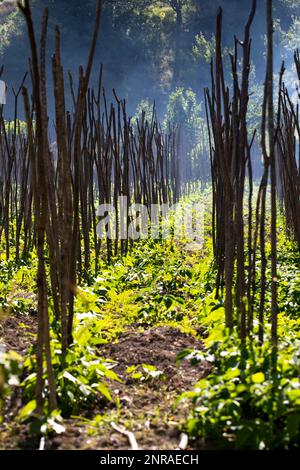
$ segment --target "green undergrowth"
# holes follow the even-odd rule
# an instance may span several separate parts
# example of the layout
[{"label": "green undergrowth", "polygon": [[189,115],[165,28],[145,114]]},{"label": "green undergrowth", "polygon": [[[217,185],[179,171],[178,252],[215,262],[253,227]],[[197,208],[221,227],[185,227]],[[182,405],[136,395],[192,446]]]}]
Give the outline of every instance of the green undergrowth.
[{"label": "green undergrowth", "polygon": [[300,323],[299,311],[300,299],[300,253],[293,243],[288,241],[282,232],[279,239],[278,273],[279,283],[278,349],[275,354],[271,339],[270,311],[265,310],[265,340],[263,345],[259,344],[257,337],[258,324],[255,320],[253,335],[244,344],[240,340],[236,330],[230,333],[224,326],[224,308],[221,303],[216,302],[213,295],[207,296],[199,319],[206,332],[206,351],[183,351],[178,359],[189,358],[194,364],[205,360],[211,364],[211,371],[208,376],[198,382],[193,390],[183,394],[181,400],[190,401],[192,410],[185,427],[192,438],[201,438],[208,448],[255,449],[300,448]]},{"label": "green undergrowth", "polygon": [[[117,259],[110,265],[103,263],[99,270],[100,274],[87,284],[83,284],[77,289],[73,337],[75,342],[69,349],[64,365],[61,361],[61,345],[56,333],[56,324],[50,307],[51,321],[51,346],[59,408],[53,415],[48,410],[48,390],[46,381],[45,388],[45,418],[41,421],[35,414],[35,398],[36,370],[35,346],[32,347],[24,361],[21,384],[24,407],[19,411],[17,420],[31,422],[31,432],[64,432],[60,416],[67,417],[79,414],[90,409],[97,401],[102,408],[106,402],[112,401],[110,388],[120,380],[114,372],[115,363],[109,358],[100,357],[99,350],[101,345],[117,341],[122,332],[132,328],[138,331],[161,326],[175,328],[196,338],[199,325],[198,320],[198,309],[203,297],[203,290],[211,288],[212,282],[209,278],[209,271],[211,260],[211,242],[207,242],[201,251],[187,251],[184,241],[178,242],[169,242],[144,241],[135,245],[129,254],[121,259]],[[3,316],[16,315],[23,322],[24,316],[35,314],[36,308],[36,291],[35,284],[36,258],[33,253],[30,262],[21,264],[18,268],[7,265],[6,278],[2,272],[3,285],[1,302]]]},{"label": "green undergrowth", "polygon": [[[204,340],[205,351],[182,351],[177,360],[189,359],[196,363],[205,361],[210,364],[208,375],[200,380],[195,375],[195,388],[185,393],[178,402],[178,407],[183,406],[181,399],[187,401],[191,411],[189,417],[183,427],[197,443],[200,438],[206,447],[252,449],[294,448],[300,446],[300,352],[300,320],[299,316],[300,294],[300,254],[294,244],[288,240],[283,229],[278,228],[279,328],[279,345],[275,362],[270,336],[270,313],[268,309],[271,285],[267,286],[265,321],[265,343],[261,346],[257,340],[258,323],[255,318],[253,336],[244,345],[240,342],[236,331],[229,334],[224,325],[225,314],[223,297],[215,298],[215,271],[212,259],[210,216],[206,214],[205,223],[206,242],[200,251],[192,251],[183,239],[179,242],[145,240],[135,244],[126,257],[114,259],[110,266],[103,260],[97,276],[91,277],[78,287],[75,304],[74,341],[68,352],[65,363],[62,362],[60,339],[56,334],[57,328],[52,312],[50,298],[51,346],[59,409],[53,413],[48,412],[48,390],[45,382],[45,407],[43,420],[35,416],[35,391],[36,375],[35,346],[31,347],[26,357],[2,352],[0,364],[0,388],[1,400],[16,388],[21,390],[23,405],[16,419],[29,422],[31,433],[64,432],[63,418],[76,415],[83,419],[87,412],[96,407],[104,413],[108,402],[121,413],[121,403],[114,403],[112,389],[118,386],[119,378],[114,371],[116,363],[100,353],[102,345],[117,341],[124,331],[133,330],[137,332],[152,328],[165,327],[175,328],[193,337]],[[35,252],[17,265],[1,259],[0,282],[0,314],[2,319],[13,317],[26,325],[26,316],[36,315],[36,292],[35,281],[37,260]],[[137,382],[155,377],[162,381],[163,371],[144,364],[132,364],[127,371]],[[259,255],[257,261],[257,288],[255,310],[259,301]]]}]

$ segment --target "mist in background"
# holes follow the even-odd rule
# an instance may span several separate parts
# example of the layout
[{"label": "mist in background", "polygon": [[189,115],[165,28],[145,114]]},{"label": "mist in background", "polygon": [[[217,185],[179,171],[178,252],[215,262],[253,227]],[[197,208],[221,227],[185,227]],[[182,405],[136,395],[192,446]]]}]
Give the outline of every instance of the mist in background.
[{"label": "mist in background", "polygon": [[[100,63],[104,66],[103,82],[108,99],[112,98],[112,89],[115,89],[120,98],[126,98],[129,114],[133,116],[143,109],[151,108],[155,102],[160,121],[177,120],[186,134],[190,135],[191,143],[186,145],[186,151],[197,153],[199,134],[197,127],[204,125],[203,89],[210,85],[210,63],[214,53],[214,38],[216,11],[220,5],[224,10],[223,28],[224,61],[229,80],[230,76],[229,54],[232,49],[234,34],[242,40],[244,24],[247,20],[252,0],[105,0],[100,35],[94,66],[91,86],[98,87]],[[75,84],[78,74],[78,66],[86,63],[93,30],[96,0],[33,0],[31,4],[38,34],[42,15],[45,6],[49,9],[48,72],[49,118],[53,120],[51,58],[54,48],[54,29],[58,24],[62,38],[62,54],[67,86],[67,71],[71,70]],[[13,103],[12,86],[17,90],[24,74],[28,68],[29,46],[24,21],[14,2],[5,0],[0,3],[0,64],[4,65],[3,77],[9,88],[5,113],[6,119],[13,117]],[[285,79],[290,88],[295,87],[295,75],[293,71],[293,50],[300,46],[300,0],[275,0],[275,70],[279,71],[283,59],[286,63],[287,71]],[[252,92],[249,117],[249,123],[253,128],[258,125],[265,70],[265,0],[258,0],[257,12],[252,29],[252,62],[251,82]],[[26,82],[30,87],[30,78]],[[23,106],[20,102],[20,112]]]}]

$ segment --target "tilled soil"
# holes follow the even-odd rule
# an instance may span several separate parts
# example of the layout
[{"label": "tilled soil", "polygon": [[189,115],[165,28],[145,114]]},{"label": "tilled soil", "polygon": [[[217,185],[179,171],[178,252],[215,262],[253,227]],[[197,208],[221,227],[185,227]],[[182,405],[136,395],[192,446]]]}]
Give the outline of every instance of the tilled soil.
[{"label": "tilled soil", "polygon": [[[117,364],[114,370],[122,380],[121,384],[116,384],[113,393],[120,398],[120,411],[111,410],[107,417],[95,431],[84,424],[74,429],[74,423],[70,422],[65,435],[56,437],[52,442],[52,446],[61,449],[83,448],[88,449],[108,449],[121,450],[130,449],[128,438],[113,429],[110,424],[110,420],[116,422],[118,426],[129,431],[133,432],[140,448],[150,450],[154,449],[165,450],[170,450],[178,448],[180,437],[179,424],[184,421],[188,412],[187,406],[183,403],[177,406],[178,397],[186,390],[190,390],[197,381],[208,374],[211,366],[207,363],[202,363],[193,368],[188,360],[178,364],[176,360],[178,353],[185,349],[203,349],[201,341],[172,328],[163,327],[139,331],[131,329],[121,335],[117,343],[104,345],[99,352],[102,356],[115,360]],[[129,366],[145,364],[154,366],[165,375],[162,379],[152,379],[148,381],[135,380],[125,371]]]},{"label": "tilled soil", "polygon": [[132,380],[126,373],[126,369],[130,366],[134,365],[147,364],[154,366],[166,376],[166,380],[162,382],[159,381],[153,384],[152,387],[159,387],[164,384],[168,391],[175,390],[178,392],[183,391],[189,388],[206,372],[208,364],[200,364],[196,367],[191,367],[189,361],[184,361],[178,364],[176,360],[178,353],[186,349],[202,349],[203,345],[201,341],[189,336],[177,329],[166,327],[161,327],[138,332],[135,330],[130,330],[121,335],[117,343],[115,343],[103,346],[101,353],[103,357],[107,357],[116,361],[117,365],[114,370],[119,375],[124,378],[126,384],[131,384]]},{"label": "tilled soil", "polygon": [[26,354],[26,352],[31,345],[33,344],[37,330],[37,316],[35,312],[30,313],[32,314],[11,314],[4,320],[0,326],[0,344],[4,345],[6,350],[9,351],[10,350],[15,351],[22,355]]},{"label": "tilled soil", "polygon": [[[130,449],[129,438],[112,428],[111,422],[115,423],[121,428],[134,433],[140,449],[151,449],[169,450],[178,448],[180,437],[180,424],[183,423],[189,411],[185,403],[178,404],[178,397],[186,390],[190,390],[197,381],[208,374],[211,366],[204,362],[194,367],[186,360],[178,364],[176,359],[179,352],[185,349],[202,349],[203,345],[201,341],[174,328],[162,327],[143,330],[133,327],[123,333],[115,343],[104,345],[98,350],[100,356],[114,360],[116,364],[114,370],[123,382],[110,383],[111,393],[118,405],[97,405],[83,417],[65,420],[66,433],[46,438],[45,449],[68,449],[121,450]],[[20,398],[14,396],[15,403],[8,404],[5,422],[0,428],[0,448],[38,448],[40,442],[29,437],[26,425],[16,425],[13,421],[13,417],[20,404]],[[8,348],[15,350],[24,355],[32,340],[36,330],[36,318],[29,315],[17,320],[13,318],[6,320],[3,330],[5,334],[2,340]],[[129,366],[151,365],[163,373],[162,377],[135,379],[126,371]]]}]

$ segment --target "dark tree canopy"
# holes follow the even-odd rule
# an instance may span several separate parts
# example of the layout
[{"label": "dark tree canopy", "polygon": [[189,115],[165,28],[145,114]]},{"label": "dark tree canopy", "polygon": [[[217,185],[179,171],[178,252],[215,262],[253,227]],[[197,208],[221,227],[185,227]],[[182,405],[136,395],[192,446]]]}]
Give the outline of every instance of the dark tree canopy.
[{"label": "dark tree canopy", "polygon": [[[225,0],[105,0],[100,39],[96,57],[96,64],[104,63],[105,72],[105,82],[107,89],[116,88],[122,96],[129,97],[133,106],[143,99],[156,99],[157,104],[164,108],[168,94],[178,86],[190,87],[199,95],[209,80],[209,67],[206,52],[212,45],[215,26],[215,16],[219,5],[224,8],[224,23],[223,40],[225,45],[231,46],[234,33],[242,36],[244,24],[252,1]],[[61,29],[63,45],[63,56],[65,69],[73,69],[86,60],[95,12],[96,0],[87,0],[83,2],[79,0],[33,0],[32,5],[35,18],[40,18],[44,8],[49,7],[51,32],[57,24]],[[16,86],[19,78],[27,67],[28,47],[23,19],[12,2],[2,0],[0,10],[0,30],[1,38],[0,49],[1,61],[5,66],[5,76],[7,81]],[[288,46],[292,34],[297,44],[298,39],[296,23],[298,0],[275,0],[276,17],[281,19],[276,24],[278,32],[276,38]],[[262,78],[264,67],[264,35],[265,15],[263,2],[258,2],[258,12],[253,25],[253,38],[255,50],[255,69],[258,79]],[[278,48],[277,64],[279,69],[282,53]],[[49,52],[53,51],[53,38],[49,39]]]}]

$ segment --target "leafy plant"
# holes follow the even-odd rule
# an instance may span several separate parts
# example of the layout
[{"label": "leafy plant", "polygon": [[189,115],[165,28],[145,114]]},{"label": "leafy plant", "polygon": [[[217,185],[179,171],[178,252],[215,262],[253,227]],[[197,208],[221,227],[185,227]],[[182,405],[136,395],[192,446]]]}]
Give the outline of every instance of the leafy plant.
[{"label": "leafy plant", "polygon": [[157,369],[155,366],[146,364],[143,364],[139,365],[135,365],[131,366],[126,369],[126,373],[131,376],[132,379],[140,381],[147,381],[155,379],[164,380],[165,376],[163,372]]},{"label": "leafy plant", "polygon": [[298,448],[300,444],[300,389],[299,368],[300,364],[299,341],[295,342],[291,337],[289,343],[281,346],[278,352],[277,365],[275,370],[271,343],[267,342],[262,346],[254,341],[244,344],[239,341],[238,335],[224,337],[223,342],[216,342],[204,353],[200,353],[188,351],[179,358],[189,354],[194,362],[205,360],[213,364],[212,372],[208,376],[197,383],[193,391],[184,393],[181,398],[191,400],[193,404],[193,410],[187,422],[187,429],[192,436],[206,438],[216,446],[221,448],[250,449]]},{"label": "leafy plant", "polygon": [[21,356],[17,353],[13,351],[5,352],[0,350],[0,422],[2,422],[2,418],[1,413],[5,398],[9,396],[9,395],[15,387],[19,385],[20,381],[20,377],[22,370],[22,366],[23,360]]}]

